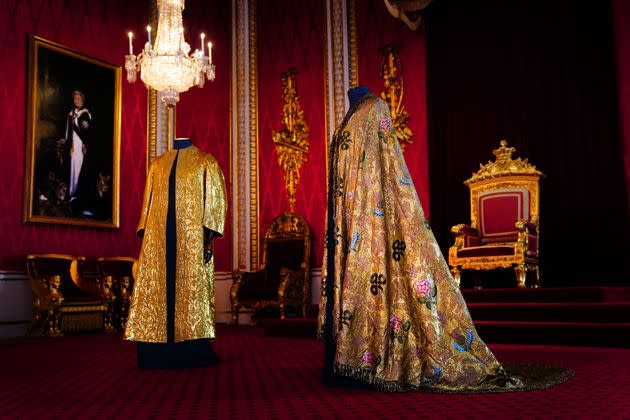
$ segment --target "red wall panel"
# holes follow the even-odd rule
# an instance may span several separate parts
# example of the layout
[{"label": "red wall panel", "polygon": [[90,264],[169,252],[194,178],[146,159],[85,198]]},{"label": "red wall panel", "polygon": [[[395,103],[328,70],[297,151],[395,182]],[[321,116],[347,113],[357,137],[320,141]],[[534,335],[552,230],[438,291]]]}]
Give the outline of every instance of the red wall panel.
[{"label": "red wall panel", "polygon": [[142,83],[129,84],[123,79],[122,103],[120,189],[120,231],[109,231],[61,226],[27,225],[22,224],[26,114],[28,32],[105,60],[122,64],[127,48],[126,31],[137,31],[147,23],[147,3],[118,0],[94,0],[90,1],[68,0],[4,0],[0,14],[0,66],[3,70],[0,80],[0,103],[4,114],[0,121],[0,131],[3,135],[3,147],[0,159],[0,194],[3,198],[0,202],[0,269],[23,268],[23,258],[26,253],[46,253],[51,252],[93,256],[137,255],[140,242],[135,236],[145,178],[146,122],[146,90]]},{"label": "red wall panel", "polygon": [[278,165],[276,152],[272,139],[272,130],[280,130],[283,100],[281,93],[281,74],[293,66],[297,71],[297,82],[299,98],[310,132],[310,147],[306,162],[301,171],[301,180],[297,191],[295,211],[305,217],[314,233],[312,267],[320,267],[322,258],[324,222],[326,207],[326,141],[325,118],[325,3],[321,1],[264,0],[258,2],[259,124],[259,187],[260,231],[261,245],[265,233],[272,219],[289,208],[284,188],[283,171]]},{"label": "red wall panel", "polygon": [[405,158],[427,217],[429,212],[428,152],[427,139],[426,79],[425,52],[425,40],[423,30],[412,31],[399,20],[392,17],[388,12],[382,0],[363,0],[357,3],[357,17],[359,84],[368,86],[373,92],[380,94],[383,90],[383,81],[380,75],[381,47],[387,44],[398,46],[405,89],[404,103],[410,115],[408,125],[414,133],[413,143],[405,148]]},{"label": "red wall panel", "polygon": [[[183,15],[186,39],[193,50],[200,47],[200,32],[206,33],[206,42],[212,42],[213,62],[216,66],[216,78],[214,82],[207,81],[203,88],[194,87],[180,95],[180,101],[177,106],[176,136],[181,137],[190,137],[199,149],[213,155],[219,163],[224,174],[228,191],[228,197],[230,197],[230,48],[231,26],[231,2],[207,2],[202,0],[186,1]],[[230,200],[225,228],[224,237],[215,241],[216,269],[220,271],[231,271],[231,260],[232,248],[230,216],[231,215]]]}]

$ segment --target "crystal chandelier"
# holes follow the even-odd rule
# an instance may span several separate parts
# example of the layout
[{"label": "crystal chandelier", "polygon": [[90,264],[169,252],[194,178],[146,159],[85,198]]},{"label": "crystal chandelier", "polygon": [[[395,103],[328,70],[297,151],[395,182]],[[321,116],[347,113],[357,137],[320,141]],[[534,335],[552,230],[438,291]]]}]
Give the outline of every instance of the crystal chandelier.
[{"label": "crystal chandelier", "polygon": [[136,57],[133,53],[133,33],[129,32],[129,54],[125,56],[125,66],[128,82],[135,83],[138,70],[143,82],[148,86],[162,93],[162,100],[168,107],[172,107],[179,101],[179,93],[184,92],[193,86],[203,87],[206,78],[212,82],[215,78],[215,67],[212,63],[212,43],[208,42],[208,56],[205,55],[205,34],[201,33],[201,50],[196,49],[193,53],[189,55],[191,47],[184,39],[182,12],[184,8],[184,0],[157,0],[158,14],[158,24],[157,35],[153,46],[151,40],[151,26],[147,27],[148,39],[142,52]]}]

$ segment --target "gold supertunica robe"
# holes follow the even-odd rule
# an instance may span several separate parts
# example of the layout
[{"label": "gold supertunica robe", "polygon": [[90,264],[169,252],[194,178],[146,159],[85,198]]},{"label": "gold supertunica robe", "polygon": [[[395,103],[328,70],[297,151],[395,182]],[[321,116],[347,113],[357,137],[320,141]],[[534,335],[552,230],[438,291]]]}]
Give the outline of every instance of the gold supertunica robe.
[{"label": "gold supertunica robe", "polygon": [[[215,308],[214,267],[213,258],[208,264],[204,263],[204,227],[222,235],[227,205],[224,178],[218,163],[212,156],[202,152],[194,146],[179,150],[176,171],[176,229],[177,245],[174,342],[205,338],[215,338]],[[137,231],[145,230],[125,335],[125,339],[135,341],[163,343],[167,342],[166,273],[166,225],[168,205],[169,175],[178,150],[172,150],[153,160],[147,176],[142,213]]]},{"label": "gold supertunica robe", "polygon": [[[336,375],[366,381],[381,390],[400,391],[408,390],[465,391],[495,391],[522,387],[520,381],[509,377],[489,349],[478,336],[460,291],[453,279],[424,214],[394,131],[388,106],[374,94],[368,94],[355,112],[351,111],[337,131],[330,147],[329,197],[327,227],[327,248],[324,255],[322,294],[319,315],[318,337],[325,338],[328,330],[335,347],[333,368]],[[332,305],[332,319],[326,319],[327,305]],[[332,296],[334,301],[330,303],[326,296]],[[327,260],[332,250],[335,257]],[[334,290],[327,289],[329,281]]]}]

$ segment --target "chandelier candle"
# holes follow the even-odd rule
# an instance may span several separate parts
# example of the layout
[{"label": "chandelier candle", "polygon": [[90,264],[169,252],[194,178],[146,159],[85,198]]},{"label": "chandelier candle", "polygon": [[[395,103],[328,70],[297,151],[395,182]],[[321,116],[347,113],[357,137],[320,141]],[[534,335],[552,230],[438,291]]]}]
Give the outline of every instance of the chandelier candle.
[{"label": "chandelier candle", "polygon": [[147,26],[146,29],[147,29],[148,41],[149,45],[153,44],[152,43],[151,38],[151,26]]},{"label": "chandelier candle", "polygon": [[128,33],[129,43],[129,55],[133,55],[133,48],[132,43],[133,33],[131,32]]}]

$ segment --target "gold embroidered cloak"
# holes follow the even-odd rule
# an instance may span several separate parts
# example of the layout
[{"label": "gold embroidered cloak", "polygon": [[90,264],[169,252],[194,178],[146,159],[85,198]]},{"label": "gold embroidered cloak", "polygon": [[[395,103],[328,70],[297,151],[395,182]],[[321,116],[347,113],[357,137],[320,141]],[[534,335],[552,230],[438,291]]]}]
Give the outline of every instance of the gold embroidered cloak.
[{"label": "gold embroidered cloak", "polygon": [[329,189],[326,248],[323,265],[322,296],[319,313],[318,336],[333,343],[332,369],[336,375],[367,381],[379,389],[400,391],[429,389],[446,392],[467,391],[494,391],[521,387],[520,381],[507,376],[501,365],[478,336],[460,291],[453,279],[424,214],[394,131],[388,107],[381,99],[369,93],[355,112],[351,110],[336,132],[330,148],[329,163]]},{"label": "gold embroidered cloak", "polygon": [[[215,315],[214,262],[204,263],[204,227],[222,235],[227,205],[224,177],[216,160],[210,155],[202,152],[193,146],[180,150],[177,158],[175,196],[177,250],[174,337],[175,342],[206,338],[215,338]],[[163,343],[167,342],[166,277],[166,225],[168,205],[169,176],[178,151],[173,149],[152,161],[147,177],[142,212],[137,232],[144,231],[144,235],[124,339],[135,341]]]}]

